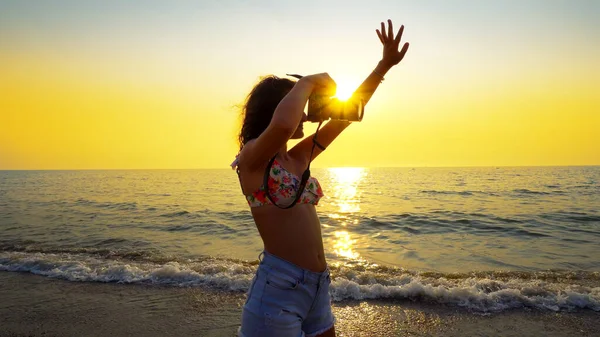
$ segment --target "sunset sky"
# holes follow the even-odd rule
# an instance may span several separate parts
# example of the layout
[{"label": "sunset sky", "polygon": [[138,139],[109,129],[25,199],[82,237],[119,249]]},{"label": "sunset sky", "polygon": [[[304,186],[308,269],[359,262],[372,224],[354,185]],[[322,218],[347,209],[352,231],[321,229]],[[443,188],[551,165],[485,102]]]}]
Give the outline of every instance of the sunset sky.
[{"label": "sunset sky", "polygon": [[[328,72],[341,87],[356,86],[370,73],[381,57],[381,45],[375,32],[382,20],[393,19],[396,28],[405,25],[404,40],[412,44],[404,60],[388,74],[366,109],[363,122],[354,124],[314,163],[314,167],[592,165],[600,164],[600,1],[407,1],[393,0],[351,1],[5,1],[0,1],[0,169],[142,169],[227,168],[238,150],[239,106],[261,75]],[[305,125],[305,132],[313,132],[316,125]]]}]

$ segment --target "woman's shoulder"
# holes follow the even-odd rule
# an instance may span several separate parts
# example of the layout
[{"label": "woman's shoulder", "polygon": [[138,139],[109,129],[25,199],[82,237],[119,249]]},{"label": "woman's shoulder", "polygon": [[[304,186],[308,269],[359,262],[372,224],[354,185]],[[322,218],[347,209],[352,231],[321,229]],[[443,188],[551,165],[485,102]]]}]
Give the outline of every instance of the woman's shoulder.
[{"label": "woman's shoulder", "polygon": [[[252,154],[251,148],[254,146],[255,140],[254,138],[246,143],[238,153],[236,156],[238,170],[253,171],[257,171],[255,170],[250,170],[249,167],[248,162],[252,162],[254,160],[250,157]],[[267,163],[264,164],[265,168]],[[261,169],[264,170],[264,168]]]},{"label": "woman's shoulder", "polygon": [[238,160],[238,164],[244,162],[244,160],[248,153],[248,149],[250,149],[253,145],[255,141],[253,138],[252,140],[250,140],[245,144],[243,146],[240,150],[236,156],[236,157]]}]

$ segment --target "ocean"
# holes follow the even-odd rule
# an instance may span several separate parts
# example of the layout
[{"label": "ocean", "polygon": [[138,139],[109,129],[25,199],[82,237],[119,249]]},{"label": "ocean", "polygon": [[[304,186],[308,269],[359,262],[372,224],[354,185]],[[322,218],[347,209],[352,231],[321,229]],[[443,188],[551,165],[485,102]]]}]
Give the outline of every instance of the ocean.
[{"label": "ocean", "polygon": [[[517,307],[559,312],[582,310],[600,311],[600,167],[487,167],[478,168],[314,168],[311,173],[320,180],[325,195],[316,207],[321,221],[326,257],[332,271],[331,295],[334,301],[408,300],[459,307],[478,313],[503,312]],[[0,271],[30,273],[74,282],[119,283],[167,287],[195,287],[230,293],[243,293],[247,290],[257,266],[262,244],[234,171],[227,169],[209,170],[0,171]]]}]

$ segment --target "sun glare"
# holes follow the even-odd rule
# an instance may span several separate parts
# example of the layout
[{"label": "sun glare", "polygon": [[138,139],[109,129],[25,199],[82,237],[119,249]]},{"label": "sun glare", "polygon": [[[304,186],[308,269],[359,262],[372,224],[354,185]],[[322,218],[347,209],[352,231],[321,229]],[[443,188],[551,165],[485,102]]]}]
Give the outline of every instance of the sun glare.
[{"label": "sun glare", "polygon": [[336,97],[341,100],[345,100],[349,99],[352,95],[355,89],[354,87],[346,83],[337,83],[337,88],[335,97]]}]

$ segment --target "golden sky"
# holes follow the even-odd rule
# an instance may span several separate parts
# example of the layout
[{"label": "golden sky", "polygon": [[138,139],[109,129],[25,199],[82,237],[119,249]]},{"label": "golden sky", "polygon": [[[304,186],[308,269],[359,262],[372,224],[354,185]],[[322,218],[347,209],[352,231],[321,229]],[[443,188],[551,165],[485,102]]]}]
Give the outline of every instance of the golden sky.
[{"label": "golden sky", "polygon": [[[358,166],[509,166],[532,165],[600,165],[600,20],[600,1],[409,1],[387,0],[382,1],[303,1],[293,5],[282,1],[218,1],[207,2],[109,1],[7,1],[0,3],[0,169],[83,169],[226,168],[237,152],[236,138],[239,125],[239,106],[258,77],[270,74],[329,72],[341,86],[357,86],[376,65],[381,56],[381,46],[375,32],[381,21],[391,18],[397,27],[405,25],[404,39],[412,44],[402,64],[392,69],[366,109],[364,120],[351,126],[313,165],[317,167]],[[316,125],[307,125],[304,130],[312,132]]]}]

